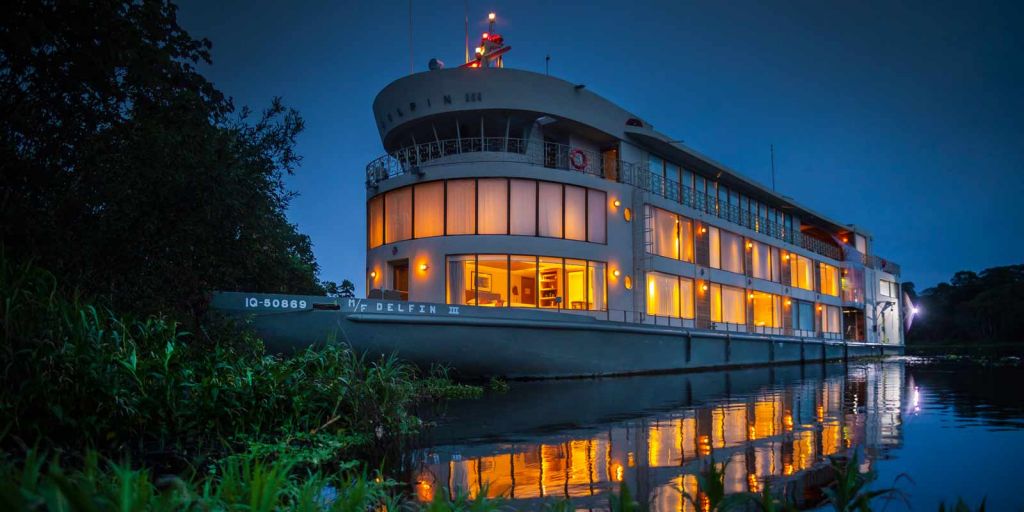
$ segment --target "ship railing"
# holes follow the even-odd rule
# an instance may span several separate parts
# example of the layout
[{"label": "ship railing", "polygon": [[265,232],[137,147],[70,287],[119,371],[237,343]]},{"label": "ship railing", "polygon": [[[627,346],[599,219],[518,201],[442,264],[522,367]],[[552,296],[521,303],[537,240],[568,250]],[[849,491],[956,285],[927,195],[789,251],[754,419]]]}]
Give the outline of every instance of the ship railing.
[{"label": "ship railing", "polygon": [[498,137],[471,137],[432,141],[405,147],[375,159],[366,166],[367,186],[374,186],[385,180],[412,173],[421,172],[423,167],[456,162],[519,162],[551,168],[604,177],[604,161],[600,153],[576,146],[538,140]]},{"label": "ship railing", "polygon": [[899,275],[901,270],[899,265],[893,262],[875,255],[869,257],[870,260],[869,265],[873,268],[886,272],[893,275]]},{"label": "ship railing", "polygon": [[625,183],[707,214],[797,246],[818,254],[837,260],[841,260],[841,252],[839,248],[816,238],[805,235],[780,223],[755,215],[740,209],[738,205],[723,202],[713,195],[700,192],[676,180],[650,171],[645,165],[632,163],[619,162],[619,181]]}]

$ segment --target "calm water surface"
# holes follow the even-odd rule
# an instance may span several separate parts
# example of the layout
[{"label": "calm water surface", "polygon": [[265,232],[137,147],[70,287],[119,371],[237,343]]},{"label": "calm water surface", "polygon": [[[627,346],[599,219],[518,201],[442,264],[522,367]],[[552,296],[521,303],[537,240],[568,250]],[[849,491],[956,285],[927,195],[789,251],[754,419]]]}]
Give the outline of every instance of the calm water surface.
[{"label": "calm water surface", "polygon": [[[820,487],[828,484],[827,457],[861,445],[866,455],[865,466],[877,470],[880,484],[891,485],[901,473],[910,476],[896,483],[908,496],[913,510],[936,510],[940,501],[962,497],[975,504],[987,496],[989,510],[1024,510],[1024,401],[1020,400],[1024,368],[951,365],[905,359],[878,363],[790,366],[680,375],[514,383],[506,394],[490,394],[481,400],[450,403],[409,456],[412,483],[419,499],[428,500],[437,489],[509,498],[517,508],[533,508],[548,500],[570,497],[576,509],[607,509],[609,491],[626,482],[637,496],[646,497],[654,510],[693,510],[676,489],[698,494],[696,475],[708,460],[727,461],[725,486],[729,492],[759,491],[766,485],[795,497],[804,508],[814,508],[821,498]],[[901,502],[892,502],[886,510],[907,510]]]}]

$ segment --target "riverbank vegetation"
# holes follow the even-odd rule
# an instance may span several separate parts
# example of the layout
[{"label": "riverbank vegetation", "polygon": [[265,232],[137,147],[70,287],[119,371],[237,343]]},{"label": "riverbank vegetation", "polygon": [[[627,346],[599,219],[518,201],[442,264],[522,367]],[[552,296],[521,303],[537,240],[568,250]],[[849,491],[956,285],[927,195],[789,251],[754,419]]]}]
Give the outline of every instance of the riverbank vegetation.
[{"label": "riverbank vegetation", "polygon": [[1024,355],[1024,265],[1013,265],[986,269],[978,273],[967,271],[957,272],[948,283],[942,283],[921,292],[915,299],[920,311],[907,335],[908,352],[925,355],[954,352],[966,355],[985,355],[989,356]]}]

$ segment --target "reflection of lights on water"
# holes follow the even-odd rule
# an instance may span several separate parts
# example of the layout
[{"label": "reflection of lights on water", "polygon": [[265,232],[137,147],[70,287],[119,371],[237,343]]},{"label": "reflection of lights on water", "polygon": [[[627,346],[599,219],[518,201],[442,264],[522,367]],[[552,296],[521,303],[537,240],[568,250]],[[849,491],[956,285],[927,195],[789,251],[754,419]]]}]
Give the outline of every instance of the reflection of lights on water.
[{"label": "reflection of lights on water", "polygon": [[620,464],[615,464],[614,469],[614,481],[619,482],[623,481],[624,467]]},{"label": "reflection of lights on water", "polygon": [[633,452],[628,452],[627,457],[627,464],[630,468],[635,466],[635,457]]},{"label": "reflection of lights on water", "polygon": [[915,385],[912,402],[913,404],[914,412],[920,412],[920,393],[919,388]]}]

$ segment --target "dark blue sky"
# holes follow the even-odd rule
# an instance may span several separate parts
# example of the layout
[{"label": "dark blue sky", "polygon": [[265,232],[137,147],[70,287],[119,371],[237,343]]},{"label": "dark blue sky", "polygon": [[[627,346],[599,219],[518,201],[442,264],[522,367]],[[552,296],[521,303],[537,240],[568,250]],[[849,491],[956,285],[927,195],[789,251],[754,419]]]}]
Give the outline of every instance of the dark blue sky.
[{"label": "dark blue sky", "polygon": [[[841,222],[862,225],[875,235],[875,253],[903,264],[904,278],[923,288],[948,279],[955,271],[1024,262],[1024,11],[1019,4],[933,1],[792,2],[470,1],[471,39],[486,29],[486,12],[497,11],[500,31],[512,47],[506,66],[544,72],[544,55],[551,54],[551,74],[579,83],[634,112],[660,130],[744,174],[770,185],[769,144],[775,144],[778,191]],[[212,39],[214,65],[203,72],[239,105],[263,108],[276,94],[302,113],[308,125],[297,146],[305,161],[288,185],[299,194],[288,216],[312,237],[325,280],[351,279],[362,290],[365,259],[365,164],[383,152],[371,112],[372,99],[387,83],[408,73],[408,1],[288,2],[221,0],[214,2],[188,0],[182,2],[178,21],[194,36]],[[453,66],[461,63],[464,51],[463,2],[413,1],[414,64],[420,72],[435,55]]]}]

